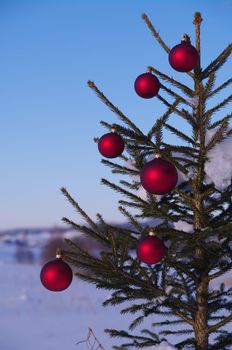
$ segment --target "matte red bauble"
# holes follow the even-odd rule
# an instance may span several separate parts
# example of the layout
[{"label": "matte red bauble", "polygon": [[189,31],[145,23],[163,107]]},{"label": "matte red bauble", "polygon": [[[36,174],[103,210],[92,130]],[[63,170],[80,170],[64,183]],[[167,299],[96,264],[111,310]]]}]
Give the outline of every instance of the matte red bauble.
[{"label": "matte red bauble", "polygon": [[113,158],[117,157],[122,154],[123,151],[125,146],[123,139],[122,140],[121,136],[114,132],[110,132],[110,133],[105,134],[99,139],[98,144],[98,148],[100,153],[105,157],[109,158]]},{"label": "matte red bauble", "polygon": [[152,236],[148,235],[150,236],[143,237],[139,240],[137,246],[136,251],[138,259],[143,262],[149,264],[154,264],[160,262],[163,258],[165,254],[166,250],[166,248],[162,241],[156,237]]},{"label": "matte red bauble", "polygon": [[151,73],[147,72],[149,73],[145,73],[138,76],[135,81],[134,86],[136,92],[140,97],[147,98],[145,99],[151,98],[157,95],[160,87],[160,85],[159,81],[157,77]]},{"label": "matte red bauble", "polygon": [[64,262],[61,258],[57,258],[54,260],[50,261],[44,265],[41,271],[40,276],[41,281],[44,287],[51,291],[62,291],[66,289],[71,283],[73,278],[73,274],[71,269],[68,264]]},{"label": "matte red bauble", "polygon": [[182,72],[188,72],[197,67],[199,60],[199,56],[198,52],[195,47],[191,45],[189,37],[186,35],[184,35],[182,40],[180,44],[177,45],[172,48],[169,54],[169,62],[172,67],[173,68],[177,71]]},{"label": "matte red bauble", "polygon": [[178,177],[177,171],[174,165],[170,162],[162,158],[156,158],[151,161],[146,163],[141,170],[140,174],[140,178],[142,186],[149,192],[153,194],[162,195],[166,194],[174,189],[177,183]]}]

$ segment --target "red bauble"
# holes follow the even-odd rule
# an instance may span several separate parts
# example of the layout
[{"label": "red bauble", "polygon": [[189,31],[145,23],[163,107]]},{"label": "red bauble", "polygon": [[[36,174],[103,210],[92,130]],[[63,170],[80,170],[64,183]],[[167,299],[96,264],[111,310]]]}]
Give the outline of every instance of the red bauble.
[{"label": "red bauble", "polygon": [[110,133],[105,134],[99,139],[98,144],[98,148],[100,153],[105,157],[109,158],[113,158],[117,157],[122,154],[123,151],[125,146],[123,139],[122,140],[121,136],[114,132],[110,132]]},{"label": "red bauble", "polygon": [[62,291],[66,289],[70,285],[72,281],[73,275],[72,271],[68,264],[64,262],[61,258],[57,258],[54,260],[50,261],[44,265],[41,271],[40,276],[41,281],[44,287],[51,291]]},{"label": "red bauble", "polygon": [[166,248],[162,241],[156,237],[152,235],[148,235],[150,236],[143,237],[139,240],[137,246],[136,251],[138,259],[143,262],[149,264],[154,264],[160,262],[163,258],[165,254],[166,250]]},{"label": "red bauble", "polygon": [[169,62],[172,67],[173,68],[177,71],[182,72],[188,72],[197,67],[199,60],[199,54],[195,47],[191,45],[189,37],[186,35],[184,35],[182,40],[180,44],[177,45],[172,48],[169,54]]},{"label": "red bauble", "polygon": [[141,170],[140,174],[140,178],[142,186],[150,193],[158,195],[162,195],[166,194],[174,189],[177,183],[178,177],[177,171],[174,165],[170,162],[164,159],[160,158],[156,158],[151,161],[146,163]]},{"label": "red bauble", "polygon": [[134,86],[136,92],[140,97],[148,99],[149,98],[151,98],[157,95],[160,87],[160,85],[159,81],[157,77],[151,73],[145,73],[138,76],[135,81]]}]

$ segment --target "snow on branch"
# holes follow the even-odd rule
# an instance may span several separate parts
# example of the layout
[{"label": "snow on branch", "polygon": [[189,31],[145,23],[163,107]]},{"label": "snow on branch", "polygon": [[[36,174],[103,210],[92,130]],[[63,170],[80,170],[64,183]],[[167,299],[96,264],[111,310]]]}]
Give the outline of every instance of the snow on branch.
[{"label": "snow on branch", "polygon": [[[231,153],[232,145],[232,136],[230,136],[215,145],[213,149],[209,151],[207,155],[209,160],[205,164],[206,182],[209,184],[213,183],[218,190],[222,191],[226,189],[231,183],[232,175],[232,151]],[[206,142],[208,142],[212,137],[215,134],[216,130],[207,130],[206,135]]]}]

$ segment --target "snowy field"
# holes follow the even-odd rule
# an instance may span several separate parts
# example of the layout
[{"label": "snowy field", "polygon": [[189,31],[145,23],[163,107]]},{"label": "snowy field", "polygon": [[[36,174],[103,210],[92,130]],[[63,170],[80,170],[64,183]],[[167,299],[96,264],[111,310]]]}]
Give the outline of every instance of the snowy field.
[{"label": "snowy field", "polygon": [[[102,330],[110,324],[116,326],[118,322],[114,319],[113,314],[109,317],[109,311],[101,306],[101,302],[104,298],[104,292],[97,291],[95,287],[75,279],[70,287],[66,291],[59,293],[53,293],[46,290],[41,284],[39,279],[40,267],[35,265],[18,264],[12,263],[1,263],[0,268],[1,289],[0,292],[0,329],[1,327],[0,338],[1,350],[39,350],[84,349],[85,345],[75,346],[76,342],[84,339],[87,335],[88,327],[92,328],[106,346],[110,349],[111,342]],[[120,325],[127,324],[121,320]]]},{"label": "snowy field", "polygon": [[[86,344],[76,345],[77,342],[86,339],[88,328],[92,328],[95,334],[106,350],[112,349],[112,344],[121,344],[120,340],[111,339],[108,335],[103,332],[105,328],[127,329],[129,323],[131,319],[129,316],[123,316],[119,314],[120,307],[110,307],[102,308],[101,303],[109,296],[109,291],[97,290],[94,286],[74,278],[73,282],[69,288],[63,292],[57,293],[50,292],[41,285],[39,277],[41,267],[38,261],[33,264],[17,263],[14,258],[15,245],[3,242],[0,245],[0,278],[1,282],[0,295],[0,350],[87,350]],[[228,274],[224,279],[227,285],[231,285],[231,279]],[[39,256],[38,244],[34,243],[34,249]],[[169,337],[169,341],[173,344],[178,339]],[[152,321],[151,319],[147,323],[148,326]],[[147,326],[144,322],[143,327]],[[153,320],[157,320],[156,316]]]}]

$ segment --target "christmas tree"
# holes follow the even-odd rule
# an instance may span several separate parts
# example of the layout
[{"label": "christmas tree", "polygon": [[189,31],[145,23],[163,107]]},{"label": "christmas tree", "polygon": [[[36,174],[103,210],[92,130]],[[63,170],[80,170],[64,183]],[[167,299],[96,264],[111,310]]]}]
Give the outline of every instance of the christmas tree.
[{"label": "christmas tree", "polygon": [[[94,222],[72,197],[65,188],[61,189],[64,195],[86,222],[85,226],[78,224],[67,218],[63,218],[64,222],[100,243],[99,255],[92,255],[70,240],[66,240],[68,249],[61,251],[62,259],[73,266],[74,272],[79,278],[94,284],[99,288],[113,291],[103,305],[114,305],[126,303],[126,307],[122,308],[122,315],[128,313],[135,315],[128,331],[111,329],[104,330],[114,337],[122,337],[125,341],[118,349],[145,348],[160,344],[166,336],[174,334],[183,338],[174,345],[177,349],[216,350],[229,350],[232,346],[232,334],[224,329],[227,324],[232,321],[232,287],[228,289],[222,282],[217,289],[210,288],[210,283],[230,270],[232,266],[232,200],[232,169],[228,169],[217,155],[221,153],[217,150],[222,150],[228,154],[228,140],[232,134],[229,124],[232,113],[219,118],[215,114],[232,101],[232,94],[211,108],[207,108],[209,100],[232,83],[232,77],[215,88],[216,74],[228,59],[232,51],[231,43],[205,68],[201,67],[200,29],[202,18],[200,13],[196,12],[193,21],[196,33],[196,44],[191,43],[188,35],[184,35],[181,42],[170,50],[150,21],[147,15],[142,16],[151,33],[168,55],[170,64],[180,75],[187,74],[193,82],[188,86],[151,66],[135,80],[135,90],[139,96],[145,99],[154,97],[166,106],[166,112],[158,118],[147,133],[143,132],[106,97],[92,81],[87,82],[89,86],[106,105],[120,118],[121,124],[100,122],[109,131],[98,140],[98,149],[104,157],[102,163],[111,168],[114,173],[128,176],[117,185],[103,178],[101,183],[125,196],[119,201],[119,209],[128,222],[128,226],[124,227],[110,224],[99,214]],[[172,115],[181,119],[190,126],[191,134],[178,130],[171,120]],[[150,316],[154,332],[143,328],[138,336],[132,332],[143,320]],[[165,142],[164,135],[167,129],[182,141],[179,146]],[[162,321],[156,322],[156,315],[162,316]],[[106,158],[117,158],[118,162]],[[220,170],[220,182],[217,176]]]}]

